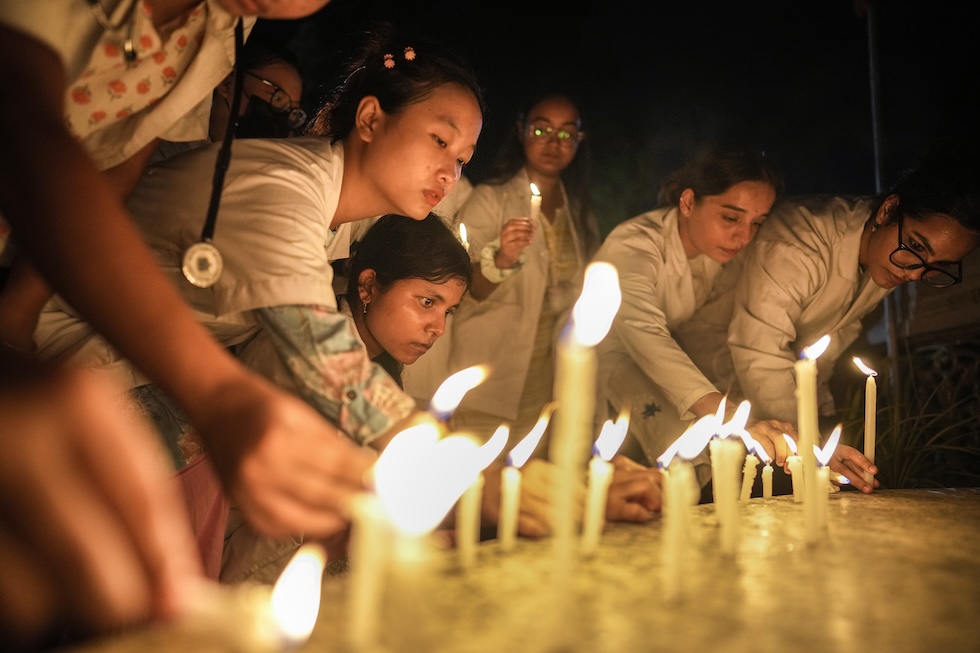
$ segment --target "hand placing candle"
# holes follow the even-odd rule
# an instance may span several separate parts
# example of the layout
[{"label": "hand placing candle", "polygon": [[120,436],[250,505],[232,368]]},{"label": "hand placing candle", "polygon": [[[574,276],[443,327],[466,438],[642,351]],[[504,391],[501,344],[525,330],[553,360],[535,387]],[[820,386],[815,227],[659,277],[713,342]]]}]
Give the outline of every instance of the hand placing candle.
[{"label": "hand placing candle", "polygon": [[628,428],[628,413],[619,416],[616,422],[606,420],[594,445],[594,454],[589,464],[588,492],[583,527],[582,551],[586,554],[592,554],[598,545],[604,525],[608,491],[614,471],[611,459],[615,456],[626,436]]},{"label": "hand placing candle", "polygon": [[543,408],[534,427],[509,453],[501,477],[501,503],[498,524],[498,539],[501,550],[506,551],[513,549],[517,536],[522,476],[520,470],[534,451],[546,430],[556,404],[552,401]]},{"label": "hand placing candle", "polygon": [[[854,356],[853,361],[861,371],[867,375],[865,390],[864,450],[864,455],[873,464],[875,460],[876,434],[877,392],[876,380],[877,372],[865,365],[860,358]],[[869,472],[864,472],[864,480],[873,486],[875,477]]]}]

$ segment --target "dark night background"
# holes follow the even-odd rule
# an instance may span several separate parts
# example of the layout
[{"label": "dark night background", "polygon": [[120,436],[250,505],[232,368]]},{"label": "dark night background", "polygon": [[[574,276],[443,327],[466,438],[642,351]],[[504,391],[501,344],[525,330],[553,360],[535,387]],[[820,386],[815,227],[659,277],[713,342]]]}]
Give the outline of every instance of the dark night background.
[{"label": "dark night background", "polygon": [[592,149],[596,207],[604,233],[620,221],[653,207],[659,179],[707,139],[748,140],[767,152],[785,173],[788,193],[875,193],[876,184],[871,97],[869,34],[875,34],[879,93],[882,183],[887,187],[933,138],[971,127],[977,124],[980,50],[970,4],[953,0],[876,0],[872,31],[867,16],[858,16],[852,0],[709,0],[632,2],[609,0],[585,4],[544,0],[504,1],[334,0],[315,15],[299,21],[260,21],[252,37],[282,41],[299,56],[306,81],[304,103],[311,111],[338,79],[338,69],[355,34],[372,20],[384,18],[431,33],[463,50],[478,72],[490,107],[478,151],[466,174],[475,181],[515,118],[521,100],[542,84],[567,84],[584,99],[585,126]]}]

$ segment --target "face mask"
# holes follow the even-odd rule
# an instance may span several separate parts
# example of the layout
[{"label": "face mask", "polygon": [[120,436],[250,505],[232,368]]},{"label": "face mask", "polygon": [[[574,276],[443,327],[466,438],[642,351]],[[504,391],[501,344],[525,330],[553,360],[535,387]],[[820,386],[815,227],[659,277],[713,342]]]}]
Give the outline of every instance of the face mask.
[{"label": "face mask", "polygon": [[239,119],[235,134],[237,138],[282,138],[290,136],[292,130],[288,123],[288,113],[276,112],[269,102],[254,96],[251,96],[245,112]]}]

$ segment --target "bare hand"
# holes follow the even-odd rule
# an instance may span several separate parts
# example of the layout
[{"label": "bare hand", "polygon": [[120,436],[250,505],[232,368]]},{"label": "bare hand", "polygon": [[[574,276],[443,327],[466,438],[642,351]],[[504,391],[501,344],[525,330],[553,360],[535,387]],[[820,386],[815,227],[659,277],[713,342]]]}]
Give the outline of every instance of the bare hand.
[{"label": "bare hand", "polygon": [[275,539],[300,532],[312,538],[326,537],[343,531],[348,525],[347,505],[353,494],[366,489],[366,473],[376,458],[375,454],[356,446],[301,399],[277,390],[262,379],[250,375],[215,401],[212,421],[197,421],[200,432],[209,434],[208,444],[213,450],[212,456],[232,500],[257,532]]},{"label": "bare hand", "polygon": [[614,471],[609,490],[606,509],[606,521],[644,522],[652,518],[653,514],[661,510],[662,496],[662,474],[658,469],[646,467],[622,455],[617,455],[612,460]]},{"label": "bare hand", "polygon": [[0,524],[0,629],[7,645],[18,641],[26,646],[53,633],[83,635],[108,632],[128,625],[174,616],[181,608],[180,596],[202,577],[201,565],[172,470],[156,436],[113,389],[85,371],[42,368],[33,363],[15,363],[0,361],[0,411],[3,417],[0,433]]},{"label": "bare hand", "polygon": [[780,467],[784,467],[786,459],[792,453],[783,435],[784,433],[796,440],[796,431],[792,424],[776,420],[759,420],[745,427],[753,439],[760,443],[773,463]]},{"label": "bare hand", "polygon": [[864,473],[867,472],[873,475],[878,473],[878,468],[858,450],[848,445],[841,444],[837,446],[829,464],[831,470],[846,477],[855,488],[864,493],[871,493],[874,488],[879,488],[880,484],[877,479],[873,479],[873,486],[864,480]]},{"label": "bare hand", "polygon": [[500,232],[500,248],[495,259],[496,266],[501,269],[509,269],[517,265],[522,252],[533,240],[536,228],[535,224],[528,218],[516,218],[507,221]]}]

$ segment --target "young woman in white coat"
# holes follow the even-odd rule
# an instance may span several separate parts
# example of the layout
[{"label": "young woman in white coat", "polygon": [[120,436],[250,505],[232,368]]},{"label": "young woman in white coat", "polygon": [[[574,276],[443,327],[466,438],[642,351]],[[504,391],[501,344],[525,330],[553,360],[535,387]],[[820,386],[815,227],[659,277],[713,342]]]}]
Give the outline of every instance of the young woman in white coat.
[{"label": "young woman in white coat", "polygon": [[[702,149],[665,181],[660,193],[661,207],[623,222],[610,233],[594,259],[613,263],[618,269],[623,301],[608,335],[599,346],[599,368],[597,384],[597,420],[606,419],[605,408],[613,415],[627,408],[631,411],[630,432],[650,465],[696,418],[717,412],[723,396],[676,341],[675,336],[706,298],[719,273],[755,236],[783,188],[782,178],[772,163],[758,150],[736,144],[716,144]],[[698,464],[698,476],[705,484],[711,468]],[[780,429],[780,425],[768,424],[755,427]]]},{"label": "young woman in white coat", "polygon": [[[473,287],[455,315],[449,359],[451,371],[479,363],[491,366],[487,381],[467,393],[455,416],[454,427],[489,436],[503,421],[511,425],[512,434],[526,434],[534,425],[542,408],[552,400],[554,346],[562,318],[578,296],[581,273],[598,238],[588,199],[587,156],[580,108],[574,100],[567,95],[548,93],[533,101],[519,117],[512,137],[505,143],[489,181],[478,184],[456,217],[465,226],[475,267]],[[532,183],[540,194],[540,209],[532,209]]]}]

